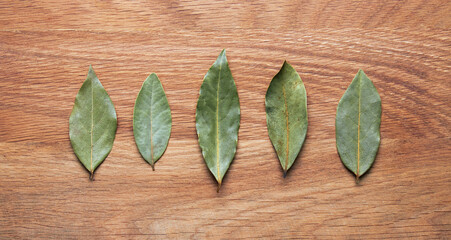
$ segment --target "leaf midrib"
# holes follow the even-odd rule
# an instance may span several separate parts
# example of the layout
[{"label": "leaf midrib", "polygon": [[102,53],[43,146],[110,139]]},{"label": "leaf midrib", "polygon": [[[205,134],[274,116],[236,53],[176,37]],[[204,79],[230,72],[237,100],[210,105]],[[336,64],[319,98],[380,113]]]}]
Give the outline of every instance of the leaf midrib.
[{"label": "leaf midrib", "polygon": [[94,95],[93,86],[94,82],[92,78],[91,81],[91,129],[90,133],[91,143],[91,147],[90,152],[91,150],[90,159],[90,165],[91,179],[93,176],[93,137],[94,119]]},{"label": "leaf midrib", "polygon": [[286,86],[282,85],[282,90],[284,98],[285,110],[286,128],[287,135],[286,140],[286,153],[285,166],[284,170],[287,171],[288,169],[289,150],[289,116],[287,103],[285,87]]},{"label": "leaf midrib", "polygon": [[219,155],[220,150],[219,147],[219,94],[220,82],[221,78],[222,62],[220,62],[219,66],[219,70],[217,88],[217,94],[216,98],[217,102],[216,107],[216,150],[217,151],[216,156],[217,172],[218,180],[218,184],[221,185],[222,178],[221,178],[220,174]]},{"label": "leaf midrib", "polygon": [[[150,91],[150,110],[149,114],[150,122],[150,150],[151,164],[152,170],[155,170],[154,167],[155,162],[154,164],[153,150],[152,133],[152,115],[153,97],[153,93],[154,92]],[[152,82],[151,80],[150,85],[151,83],[151,89],[153,89]]]},{"label": "leaf midrib", "polygon": [[360,162],[360,129],[361,107],[361,78],[359,75],[359,79],[358,100],[358,117],[357,142],[357,165],[356,176],[356,180],[358,183],[360,172],[359,174]]}]

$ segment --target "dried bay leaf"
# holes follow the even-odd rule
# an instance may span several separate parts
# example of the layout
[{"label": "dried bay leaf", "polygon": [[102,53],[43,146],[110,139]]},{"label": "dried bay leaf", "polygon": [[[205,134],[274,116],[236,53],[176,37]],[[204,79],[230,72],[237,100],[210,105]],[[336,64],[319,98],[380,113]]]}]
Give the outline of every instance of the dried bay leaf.
[{"label": "dried bay leaf", "polygon": [[380,143],[381,102],[380,96],[372,82],[361,69],[359,71],[346,91],[338,104],[336,118],[336,144],[338,152],[343,163],[346,167],[356,175],[356,182],[358,182],[360,177],[370,169],[375,159]]},{"label": "dried bay leaf", "polygon": [[222,182],[222,180],[228,169],[235,155],[238,137],[238,132],[240,124],[240,105],[236,86],[227,62],[225,50],[223,50],[205,76],[201,87],[196,112],[196,126],[199,143],[205,162],[207,166],[218,182],[218,192]]},{"label": "dried bay leaf", "polygon": [[75,103],[69,121],[69,133],[71,144],[76,155],[79,160],[90,173],[91,181],[93,178],[93,174],[97,167],[101,164],[111,151],[113,144],[117,127],[117,118],[114,106],[108,94],[103,87],[91,66],[90,66],[88,74],[75,99]]},{"label": "dried bay leaf", "polygon": [[285,61],[282,66],[279,72],[275,75],[270,84],[267,91],[265,101],[267,126],[270,139],[276,151],[285,176],[287,172],[293,164],[297,157],[302,147],[306,136],[308,123],[307,108],[307,97],[305,87],[300,77],[294,68]]},{"label": "dried bay leaf", "polygon": [[156,163],[166,150],[170,136],[172,124],[171,112],[167,98],[162,85],[156,74],[152,73],[144,82],[135,102],[133,118],[133,130],[136,144],[141,155],[151,166],[154,171],[155,162]]}]

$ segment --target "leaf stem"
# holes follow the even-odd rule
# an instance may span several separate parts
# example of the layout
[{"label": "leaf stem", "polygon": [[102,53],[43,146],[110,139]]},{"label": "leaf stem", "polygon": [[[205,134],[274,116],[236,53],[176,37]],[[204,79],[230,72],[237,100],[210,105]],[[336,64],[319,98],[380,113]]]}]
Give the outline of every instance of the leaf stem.
[{"label": "leaf stem", "polygon": [[217,192],[218,194],[221,187],[222,183],[221,185],[221,182],[218,182]]}]

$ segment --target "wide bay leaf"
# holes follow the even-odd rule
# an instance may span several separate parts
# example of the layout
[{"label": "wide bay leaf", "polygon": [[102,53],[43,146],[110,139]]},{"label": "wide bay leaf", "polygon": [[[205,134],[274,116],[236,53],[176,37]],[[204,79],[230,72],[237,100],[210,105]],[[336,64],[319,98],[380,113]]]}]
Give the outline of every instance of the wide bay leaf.
[{"label": "wide bay leaf", "polygon": [[271,141],[275,149],[285,175],[295,161],[301,149],[305,139],[307,131],[308,120],[307,113],[307,97],[305,87],[300,77],[294,68],[285,61],[282,66],[279,72],[275,75],[270,84],[267,91],[265,100],[266,110],[266,116],[268,132]]},{"label": "wide bay leaf", "polygon": [[238,132],[240,124],[240,105],[236,86],[227,62],[225,50],[223,50],[205,76],[201,87],[196,112],[196,126],[199,143],[205,162],[207,166],[218,182],[218,192],[223,179],[235,155],[238,137]]},{"label": "wide bay leaf", "polygon": [[172,123],[171,112],[167,98],[162,85],[156,74],[152,73],[144,82],[135,102],[133,121],[133,130],[136,144],[141,155],[151,166],[154,171],[155,162],[156,163],[166,150],[170,136]]},{"label": "wide bay leaf", "polygon": [[346,91],[338,104],[336,118],[336,144],[338,152],[343,163],[346,167],[356,175],[356,182],[358,182],[360,177],[370,169],[375,159],[380,143],[381,102],[380,96],[372,82],[361,69],[359,71]]},{"label": "wide bay leaf", "polygon": [[69,132],[71,144],[75,153],[79,160],[90,173],[90,178],[93,179],[93,175],[95,170],[104,160],[108,155],[112,149],[113,144],[117,127],[117,118],[114,106],[108,94],[103,87],[91,66],[90,66],[88,74],[75,99],[75,103],[69,121]]}]

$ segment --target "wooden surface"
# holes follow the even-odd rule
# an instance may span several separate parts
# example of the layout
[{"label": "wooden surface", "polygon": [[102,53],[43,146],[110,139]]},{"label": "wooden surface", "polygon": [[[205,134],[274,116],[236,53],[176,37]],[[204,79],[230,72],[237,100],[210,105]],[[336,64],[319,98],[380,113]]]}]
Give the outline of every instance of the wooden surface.
[{"label": "wooden surface", "polygon": [[[450,145],[451,93],[451,3],[447,1],[259,1],[99,1],[88,3],[65,1],[0,1],[0,238],[138,239],[157,238],[201,239],[240,238],[331,238],[374,239],[412,238],[445,239],[451,237],[451,149]],[[223,48],[227,48],[227,55],[238,89],[242,113],[237,154],[218,194],[214,179],[205,166],[197,141],[195,126],[195,109],[202,78]],[[335,147],[335,116],[337,103],[359,68],[363,69],[377,87],[382,99],[381,147],[373,168],[356,184],[353,176],[341,163]],[[74,99],[85,78],[91,63],[116,107],[118,118],[118,129],[112,152],[96,172],[93,183],[73,152],[68,137],[68,122]],[[267,134],[264,103],[265,90],[285,59],[295,67],[306,85],[309,117],[308,135],[300,155],[285,180]],[[167,151],[156,165],[156,172],[139,156],[132,134],[132,108],[142,83],[151,72],[156,72],[162,81],[172,110],[173,130]]]}]

